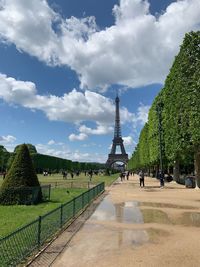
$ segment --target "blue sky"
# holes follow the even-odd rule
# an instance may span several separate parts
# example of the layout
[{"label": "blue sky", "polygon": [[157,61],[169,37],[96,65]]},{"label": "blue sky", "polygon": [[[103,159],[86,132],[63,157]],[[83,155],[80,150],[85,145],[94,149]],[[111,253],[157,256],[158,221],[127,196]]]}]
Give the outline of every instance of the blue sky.
[{"label": "blue sky", "polygon": [[200,29],[200,0],[167,1],[163,0],[123,0],[119,1],[113,0],[96,1],[92,0],[47,0],[0,0],[0,143],[11,152],[18,143],[31,143],[35,145],[38,152],[80,161],[91,161],[106,162],[113,136],[114,116],[114,99],[118,90],[120,98],[122,129],[126,151],[131,154],[137,142],[140,131],[147,119],[148,111],[155,97],[162,87],[171,65],[186,32]]}]

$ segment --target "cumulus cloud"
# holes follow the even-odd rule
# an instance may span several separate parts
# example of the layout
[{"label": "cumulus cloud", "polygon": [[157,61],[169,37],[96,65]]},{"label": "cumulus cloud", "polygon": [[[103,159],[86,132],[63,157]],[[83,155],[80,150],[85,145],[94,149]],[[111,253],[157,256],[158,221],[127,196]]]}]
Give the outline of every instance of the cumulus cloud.
[{"label": "cumulus cloud", "polygon": [[127,137],[123,137],[125,147],[126,146],[132,146],[134,143],[133,138],[130,136],[125,136]]},{"label": "cumulus cloud", "polygon": [[49,140],[48,145],[54,145],[55,143],[55,141],[53,140]]},{"label": "cumulus cloud", "polygon": [[0,143],[3,144],[11,144],[15,142],[16,141],[16,137],[15,137],[11,135],[6,135],[8,136],[0,136]]},{"label": "cumulus cloud", "polygon": [[[75,89],[68,93],[60,97],[53,95],[39,95],[36,88],[35,84],[31,82],[27,81],[20,81],[13,78],[0,73],[0,98],[9,103],[17,104],[27,108],[44,111],[49,120],[62,121],[75,123],[79,123],[85,121],[95,121],[97,125],[97,129],[93,131],[93,134],[102,134],[107,132],[111,130],[109,124],[114,122],[115,107],[114,103],[110,99],[103,96],[95,92],[87,91],[83,92],[79,92]],[[121,118],[123,123],[128,122],[132,118],[132,114],[124,106],[121,110]],[[89,134],[93,130],[82,125],[80,128],[80,132],[85,134]]]},{"label": "cumulus cloud", "polygon": [[85,134],[83,133],[79,133],[81,134],[76,134],[78,135],[74,134],[69,135],[69,140],[72,141],[83,141],[89,137]]},{"label": "cumulus cloud", "polygon": [[148,114],[149,112],[150,106],[141,104],[140,105],[137,110],[136,114],[134,114],[133,119],[134,126],[135,125],[139,125],[137,124],[143,125],[147,122],[148,118]]},{"label": "cumulus cloud", "polygon": [[17,49],[22,50],[44,61],[49,64],[54,61],[56,57],[55,52],[57,48],[58,37],[54,31],[52,27],[53,23],[59,20],[60,16],[53,11],[48,5],[47,1],[39,0],[32,1],[20,0],[14,0],[16,1],[8,0],[0,1],[0,37],[3,41],[7,41],[16,45]]},{"label": "cumulus cloud", "polygon": [[79,127],[79,131],[84,134],[91,135],[103,135],[113,132],[113,127],[109,125],[103,124],[99,124],[96,129],[93,129],[84,125],[82,125]]},{"label": "cumulus cloud", "polygon": [[119,4],[113,7],[113,14],[115,17],[115,23],[109,27],[99,30],[94,17],[78,18],[73,17],[69,18],[64,18],[59,14],[52,10],[47,1],[43,0],[26,1],[26,0],[5,0],[0,2],[0,38],[3,42],[14,43],[18,49],[38,58],[48,64],[57,65],[66,65],[75,70],[80,80],[82,88],[96,89],[101,88],[101,90],[112,84],[120,84],[131,87],[163,82],[168,72],[174,57],[178,51],[185,33],[192,30],[200,30],[200,0],[183,0],[171,3],[163,13],[158,16],[150,14],[148,1],[138,0],[120,0]]}]

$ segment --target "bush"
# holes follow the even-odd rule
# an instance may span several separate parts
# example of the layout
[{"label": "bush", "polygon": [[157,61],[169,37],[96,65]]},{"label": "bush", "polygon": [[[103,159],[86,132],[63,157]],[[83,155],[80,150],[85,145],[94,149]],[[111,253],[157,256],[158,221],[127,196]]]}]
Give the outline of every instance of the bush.
[{"label": "bush", "polygon": [[[22,197],[21,190],[22,190],[29,187],[40,187],[40,185],[35,171],[33,165],[27,145],[23,144],[18,149],[10,169],[7,174],[2,184],[0,194],[0,203],[3,204],[11,205],[16,204],[27,204],[22,200],[27,198],[26,197]],[[40,192],[37,197],[35,203],[41,202],[42,198],[42,194],[40,189]]]}]

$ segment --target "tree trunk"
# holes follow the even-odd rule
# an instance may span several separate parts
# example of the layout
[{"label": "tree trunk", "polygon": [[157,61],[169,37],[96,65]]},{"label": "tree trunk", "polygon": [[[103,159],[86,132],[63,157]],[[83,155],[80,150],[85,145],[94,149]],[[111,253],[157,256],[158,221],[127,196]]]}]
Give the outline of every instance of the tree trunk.
[{"label": "tree trunk", "polygon": [[194,159],[195,173],[197,186],[200,188],[200,151],[196,151],[194,155]]},{"label": "tree trunk", "polygon": [[151,169],[152,168],[148,167],[148,174],[149,178],[151,174]]},{"label": "tree trunk", "polygon": [[156,178],[159,179],[159,165],[157,165],[155,166],[156,172]]},{"label": "tree trunk", "polygon": [[180,172],[179,159],[176,159],[174,162],[173,176],[173,180],[177,182],[179,181],[180,177]]}]

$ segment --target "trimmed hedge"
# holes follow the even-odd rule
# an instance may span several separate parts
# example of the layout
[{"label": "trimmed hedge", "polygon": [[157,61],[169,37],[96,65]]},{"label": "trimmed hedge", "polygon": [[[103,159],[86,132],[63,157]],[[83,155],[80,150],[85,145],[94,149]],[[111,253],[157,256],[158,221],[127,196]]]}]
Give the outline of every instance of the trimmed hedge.
[{"label": "trimmed hedge", "polygon": [[[9,204],[13,205],[14,204],[24,204],[22,203],[21,202],[21,198],[19,195],[18,191],[28,187],[40,187],[40,184],[37,177],[27,145],[23,144],[18,149],[14,159],[12,165],[5,178],[2,184],[0,192],[0,203],[9,205]],[[36,202],[40,202],[42,199],[42,194],[40,189],[40,192],[37,197]],[[9,193],[10,190],[12,190],[12,194]]]}]

